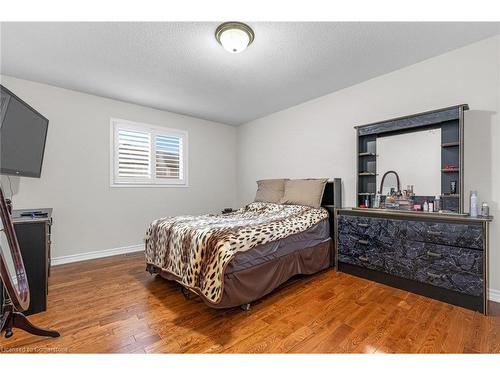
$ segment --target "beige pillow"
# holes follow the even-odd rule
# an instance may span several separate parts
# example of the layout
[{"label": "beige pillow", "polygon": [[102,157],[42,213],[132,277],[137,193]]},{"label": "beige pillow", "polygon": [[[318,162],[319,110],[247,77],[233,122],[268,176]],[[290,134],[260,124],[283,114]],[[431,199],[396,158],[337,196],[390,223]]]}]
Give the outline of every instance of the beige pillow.
[{"label": "beige pillow", "polygon": [[287,180],[285,183],[285,191],[280,203],[285,204],[296,204],[310,206],[316,208],[320,207],[325,186],[328,179],[307,179]]},{"label": "beige pillow", "polygon": [[286,179],[269,179],[265,180],[261,180],[257,181],[258,188],[256,194],[254,202],[262,202],[279,203],[284,193],[284,188]]}]

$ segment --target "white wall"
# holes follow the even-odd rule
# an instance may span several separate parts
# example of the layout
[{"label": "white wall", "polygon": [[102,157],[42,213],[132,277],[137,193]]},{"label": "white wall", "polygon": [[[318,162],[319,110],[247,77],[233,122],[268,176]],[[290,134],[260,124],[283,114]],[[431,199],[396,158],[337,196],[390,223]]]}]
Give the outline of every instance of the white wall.
[{"label": "white wall", "polygon": [[[53,243],[52,256],[56,258],[90,252],[142,244],[145,231],[152,220],[163,216],[217,212],[222,208],[233,206],[235,201],[236,166],[235,157],[236,129],[230,126],[81,93],[9,77],[3,75],[0,82],[49,119],[49,127],[41,179],[11,177],[15,193],[13,199],[16,209],[51,207],[54,209]],[[189,131],[189,187],[111,188],[109,167],[110,117],[119,118],[185,130]],[[6,195],[10,195],[8,180],[2,176],[2,182]]]},{"label": "white wall", "polygon": [[322,176],[342,177],[344,185],[344,205],[351,206],[355,204],[355,133],[353,126],[463,103],[469,103],[471,110],[466,113],[465,148],[465,168],[466,192],[477,188],[480,199],[490,202],[492,212],[497,218],[491,226],[490,287],[500,292],[500,124],[498,112],[500,107],[500,37],[497,36],[330,94],[248,123],[239,128],[238,135],[239,156],[238,165],[239,194],[238,199],[240,203],[248,202],[253,198],[256,188],[255,181],[262,178],[289,177],[293,178]]}]

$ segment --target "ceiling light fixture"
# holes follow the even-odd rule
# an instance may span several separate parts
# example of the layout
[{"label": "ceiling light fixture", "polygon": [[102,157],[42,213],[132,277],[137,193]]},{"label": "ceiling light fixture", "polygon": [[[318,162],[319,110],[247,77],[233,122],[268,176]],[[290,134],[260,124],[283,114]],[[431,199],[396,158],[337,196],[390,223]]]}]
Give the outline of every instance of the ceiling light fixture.
[{"label": "ceiling light fixture", "polygon": [[247,25],[243,23],[239,22],[227,22],[218,26],[215,33],[215,37],[225,50],[231,53],[239,53],[245,50],[253,41],[255,36],[253,30]]}]

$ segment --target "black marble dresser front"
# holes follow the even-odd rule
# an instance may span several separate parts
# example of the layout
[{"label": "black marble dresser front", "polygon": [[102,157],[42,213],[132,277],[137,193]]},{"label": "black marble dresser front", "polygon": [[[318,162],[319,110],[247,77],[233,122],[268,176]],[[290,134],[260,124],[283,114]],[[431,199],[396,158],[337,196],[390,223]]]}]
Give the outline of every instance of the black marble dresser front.
[{"label": "black marble dresser front", "polygon": [[466,217],[452,217],[448,215],[403,213],[371,210],[342,209],[337,211],[336,257],[338,270],[350,273],[447,302],[482,312],[487,313],[487,232],[488,220],[475,219]]}]

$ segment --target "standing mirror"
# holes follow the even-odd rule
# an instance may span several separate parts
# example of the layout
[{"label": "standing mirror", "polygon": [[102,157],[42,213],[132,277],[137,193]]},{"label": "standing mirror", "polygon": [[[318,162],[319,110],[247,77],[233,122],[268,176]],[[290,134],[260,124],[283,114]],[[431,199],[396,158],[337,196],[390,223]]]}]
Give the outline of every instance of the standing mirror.
[{"label": "standing mirror", "polygon": [[30,301],[29,287],[23,261],[10,217],[4,198],[3,193],[0,188],[0,212],[1,216],[0,225],[0,274],[5,289],[10,300],[17,310],[24,311],[28,309]]},{"label": "standing mirror", "polygon": [[28,309],[30,302],[30,292],[24,265],[18,242],[4,196],[3,191],[0,186],[0,275],[3,285],[4,303],[1,307],[0,332],[5,331],[5,337],[8,338],[12,336],[14,327],[24,330],[32,334],[42,336],[58,337],[59,333],[55,331],[42,329],[31,324],[28,320],[22,313]]}]

